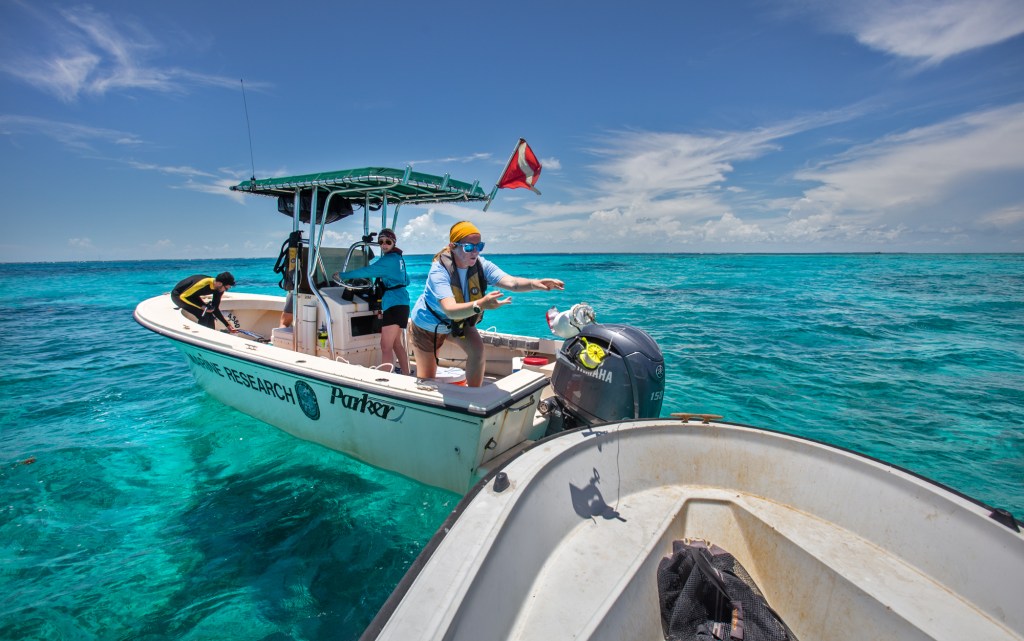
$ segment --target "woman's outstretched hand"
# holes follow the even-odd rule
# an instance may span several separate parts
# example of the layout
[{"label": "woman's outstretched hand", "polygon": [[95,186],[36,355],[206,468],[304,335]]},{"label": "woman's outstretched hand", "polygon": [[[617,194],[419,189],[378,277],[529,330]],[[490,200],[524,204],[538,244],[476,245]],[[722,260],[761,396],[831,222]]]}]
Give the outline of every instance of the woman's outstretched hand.
[{"label": "woman's outstretched hand", "polygon": [[551,278],[543,278],[541,279],[534,279],[534,288],[542,290],[550,290],[555,289],[560,290],[564,290],[564,282],[560,280]]},{"label": "woman's outstretched hand", "polygon": [[483,310],[493,309],[511,303],[512,301],[511,297],[509,297],[502,299],[503,293],[499,290],[492,290],[484,295],[484,296],[476,302]]}]

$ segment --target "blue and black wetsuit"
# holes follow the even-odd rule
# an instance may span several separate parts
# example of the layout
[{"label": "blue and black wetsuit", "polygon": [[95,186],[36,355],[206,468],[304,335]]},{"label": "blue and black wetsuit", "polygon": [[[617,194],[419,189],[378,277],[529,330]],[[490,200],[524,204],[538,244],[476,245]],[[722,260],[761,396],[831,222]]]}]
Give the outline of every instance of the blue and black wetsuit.
[{"label": "blue and black wetsuit", "polygon": [[[215,318],[220,320],[226,326],[231,326],[221,312],[219,307],[223,292],[214,289],[215,278],[200,274],[191,276],[179,282],[173,289],[171,293],[172,300],[181,308],[195,315],[201,325],[213,329]],[[213,294],[212,302],[208,305],[200,297]]]}]

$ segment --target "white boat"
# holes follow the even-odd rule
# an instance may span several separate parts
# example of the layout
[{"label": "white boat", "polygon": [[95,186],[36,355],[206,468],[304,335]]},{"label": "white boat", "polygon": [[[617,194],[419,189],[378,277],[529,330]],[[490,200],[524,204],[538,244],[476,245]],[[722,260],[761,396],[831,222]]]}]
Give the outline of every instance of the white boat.
[{"label": "white boat", "polygon": [[[487,202],[488,196],[476,185],[404,169],[366,168],[308,175],[246,181],[231,189],[275,198],[278,211],[292,217],[292,235],[281,256],[295,262],[295,327],[277,328],[286,297],[229,292],[222,299],[221,312],[246,334],[229,334],[204,327],[173,304],[169,293],[146,300],[136,307],[135,319],[145,327],[171,339],[183,355],[198,384],[215,399],[299,437],[433,486],[464,493],[493,466],[563,423],[576,421],[557,399],[559,387],[589,421],[658,416],[664,386],[663,358],[657,346],[643,332],[624,326],[592,326],[571,341],[496,332],[482,332],[486,347],[485,385],[474,389],[458,385],[457,374],[465,359],[461,349],[447,344],[438,352],[439,364],[457,372],[452,377],[426,380],[381,368],[379,321],[369,305],[367,283],[332,284],[330,274],[365,265],[372,257],[371,215],[380,214],[380,227],[396,227],[399,206],[447,202]],[[325,226],[362,208],[362,239],[349,247],[335,248],[323,244]],[[574,341],[585,340],[607,353],[608,360],[597,370],[566,361],[583,348]],[[643,355],[623,350],[629,345],[641,345]],[[305,241],[299,242],[300,222],[305,225]],[[556,367],[564,350],[562,373]]]},{"label": "white boat", "polygon": [[777,613],[799,639],[844,641],[925,639],[1006,641],[1024,639],[1024,539],[1015,518],[903,469],[840,448],[771,431],[718,422],[696,422],[683,418],[625,421],[573,431],[538,442],[478,484],[452,512],[364,634],[362,641],[496,639],[559,641],[565,639],[664,639],[656,576],[659,564],[678,540],[707,540],[735,555]]}]

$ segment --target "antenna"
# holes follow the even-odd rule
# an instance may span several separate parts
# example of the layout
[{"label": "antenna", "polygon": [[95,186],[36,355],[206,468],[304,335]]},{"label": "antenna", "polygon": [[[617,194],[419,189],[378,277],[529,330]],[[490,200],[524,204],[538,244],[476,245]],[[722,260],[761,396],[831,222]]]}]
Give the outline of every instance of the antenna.
[{"label": "antenna", "polygon": [[255,176],[254,159],[252,145],[251,129],[244,86],[244,80],[240,79],[243,97],[243,102],[245,110],[246,119],[249,142],[251,164],[252,170],[251,181],[255,182]]}]

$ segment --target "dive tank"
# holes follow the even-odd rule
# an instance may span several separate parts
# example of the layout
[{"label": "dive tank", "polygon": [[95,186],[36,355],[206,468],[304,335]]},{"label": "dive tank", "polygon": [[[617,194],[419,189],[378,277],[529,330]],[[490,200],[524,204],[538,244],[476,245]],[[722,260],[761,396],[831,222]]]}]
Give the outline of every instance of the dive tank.
[{"label": "dive tank", "polygon": [[569,429],[579,426],[626,419],[659,417],[662,405],[665,383],[664,358],[658,345],[646,332],[631,326],[616,324],[591,324],[582,328],[578,335],[565,341],[557,356],[551,382],[557,401],[544,407],[553,423],[550,428]]}]

